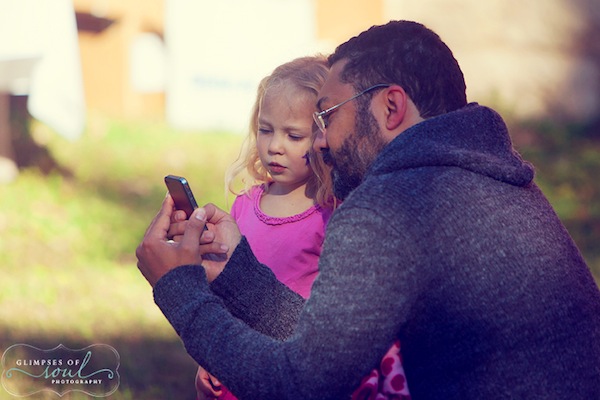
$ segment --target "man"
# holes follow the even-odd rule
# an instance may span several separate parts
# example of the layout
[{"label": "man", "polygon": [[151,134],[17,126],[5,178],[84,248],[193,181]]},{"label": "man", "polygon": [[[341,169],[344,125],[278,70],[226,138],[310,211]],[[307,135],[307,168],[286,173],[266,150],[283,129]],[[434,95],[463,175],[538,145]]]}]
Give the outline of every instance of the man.
[{"label": "man", "polygon": [[[189,353],[242,399],[337,399],[347,397],[395,340],[399,340],[410,393],[415,399],[564,398],[600,398],[600,294],[581,255],[533,179],[533,168],[513,149],[503,121],[493,110],[466,102],[464,78],[451,52],[435,33],[412,21],[394,21],[372,28],[338,47],[330,59],[331,73],[321,91],[315,120],[322,132],[315,145],[333,166],[336,194],[345,200],[329,222],[320,264],[320,273],[306,304],[277,281],[267,268],[259,265],[227,214],[210,205],[198,210],[187,223],[181,242],[169,243],[166,237],[183,233],[182,224],[171,224],[173,203],[168,196],[138,249],[139,268],[154,288],[155,301],[181,337]],[[227,253],[228,263],[200,260],[202,252]],[[206,219],[211,231],[200,237]]]}]

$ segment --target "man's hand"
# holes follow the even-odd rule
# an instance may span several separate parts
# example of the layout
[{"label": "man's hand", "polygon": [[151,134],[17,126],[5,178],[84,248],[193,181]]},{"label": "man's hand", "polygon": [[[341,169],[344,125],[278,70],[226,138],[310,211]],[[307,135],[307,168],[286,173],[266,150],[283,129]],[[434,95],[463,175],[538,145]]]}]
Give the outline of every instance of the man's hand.
[{"label": "man's hand", "polygon": [[[208,231],[206,229],[200,239],[200,251],[203,260],[202,264],[205,268],[209,282],[212,282],[221,273],[234,250],[241,240],[241,235],[236,223],[230,215],[213,204],[208,203],[202,209],[206,214]],[[176,243],[182,240],[188,221],[184,212],[180,211],[175,211],[171,217],[171,224],[168,230],[168,237],[172,238]]]},{"label": "man's hand", "polygon": [[[187,224],[181,241],[175,242],[167,239],[167,235],[173,210],[173,199],[168,195],[163,202],[160,211],[151,223],[141,243],[136,250],[136,254],[138,261],[138,268],[153,287],[159,279],[168,272],[178,266],[189,264],[201,264],[202,260],[199,243],[206,221],[206,214],[203,208],[195,210]],[[222,247],[217,243],[213,242],[205,245],[212,251],[223,253],[225,250],[214,251]]]},{"label": "man's hand", "polygon": [[208,281],[211,282],[223,271],[227,262],[235,249],[241,240],[241,234],[237,225],[233,218],[227,213],[214,205],[209,203],[202,207],[205,211],[209,229],[205,234],[206,235],[212,232],[214,235],[214,242],[209,244],[200,244],[203,260],[202,264],[205,268]]}]

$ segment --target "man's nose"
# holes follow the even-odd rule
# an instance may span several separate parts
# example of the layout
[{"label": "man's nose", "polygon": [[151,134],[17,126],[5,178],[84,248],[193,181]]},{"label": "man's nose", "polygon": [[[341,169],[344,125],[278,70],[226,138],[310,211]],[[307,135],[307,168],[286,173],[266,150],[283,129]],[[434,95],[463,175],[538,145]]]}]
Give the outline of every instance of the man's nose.
[{"label": "man's nose", "polygon": [[326,131],[324,132],[320,130],[319,130],[315,133],[315,137],[313,143],[313,150],[316,152],[321,152],[321,149],[325,148],[329,148],[328,147],[326,140]]}]

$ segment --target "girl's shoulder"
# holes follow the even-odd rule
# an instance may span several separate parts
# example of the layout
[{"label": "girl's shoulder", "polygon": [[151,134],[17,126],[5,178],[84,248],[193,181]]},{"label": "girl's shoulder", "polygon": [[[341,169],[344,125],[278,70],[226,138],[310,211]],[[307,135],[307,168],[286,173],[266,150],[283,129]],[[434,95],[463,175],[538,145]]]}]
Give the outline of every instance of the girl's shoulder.
[{"label": "girl's shoulder", "polygon": [[254,203],[259,200],[263,193],[264,189],[262,185],[255,185],[245,190],[238,194],[232,204],[231,209],[232,213],[238,211],[245,206],[249,206],[253,207]]},{"label": "girl's shoulder", "polygon": [[241,201],[254,200],[261,197],[265,190],[265,188],[263,184],[259,184],[261,185],[256,185],[244,190],[239,194],[237,195],[236,200],[236,201],[240,200]]},{"label": "girl's shoulder", "polygon": [[247,197],[253,198],[257,196],[255,195],[261,195],[264,191],[264,185],[262,184],[258,184],[253,186],[248,187],[236,192],[234,192],[236,199],[241,198]]}]

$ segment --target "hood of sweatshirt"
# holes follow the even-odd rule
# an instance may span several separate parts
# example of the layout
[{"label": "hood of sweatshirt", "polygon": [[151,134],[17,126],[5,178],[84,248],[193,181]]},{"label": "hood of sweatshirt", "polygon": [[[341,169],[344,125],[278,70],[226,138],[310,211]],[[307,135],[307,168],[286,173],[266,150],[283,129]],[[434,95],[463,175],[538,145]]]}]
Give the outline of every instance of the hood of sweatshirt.
[{"label": "hood of sweatshirt", "polygon": [[471,171],[516,186],[526,186],[533,180],[534,174],[533,166],[524,160],[513,147],[506,125],[502,119],[494,110],[471,102],[462,109],[428,119],[404,131],[385,147],[373,164],[368,175],[385,174],[399,170],[426,167],[456,167]]}]

